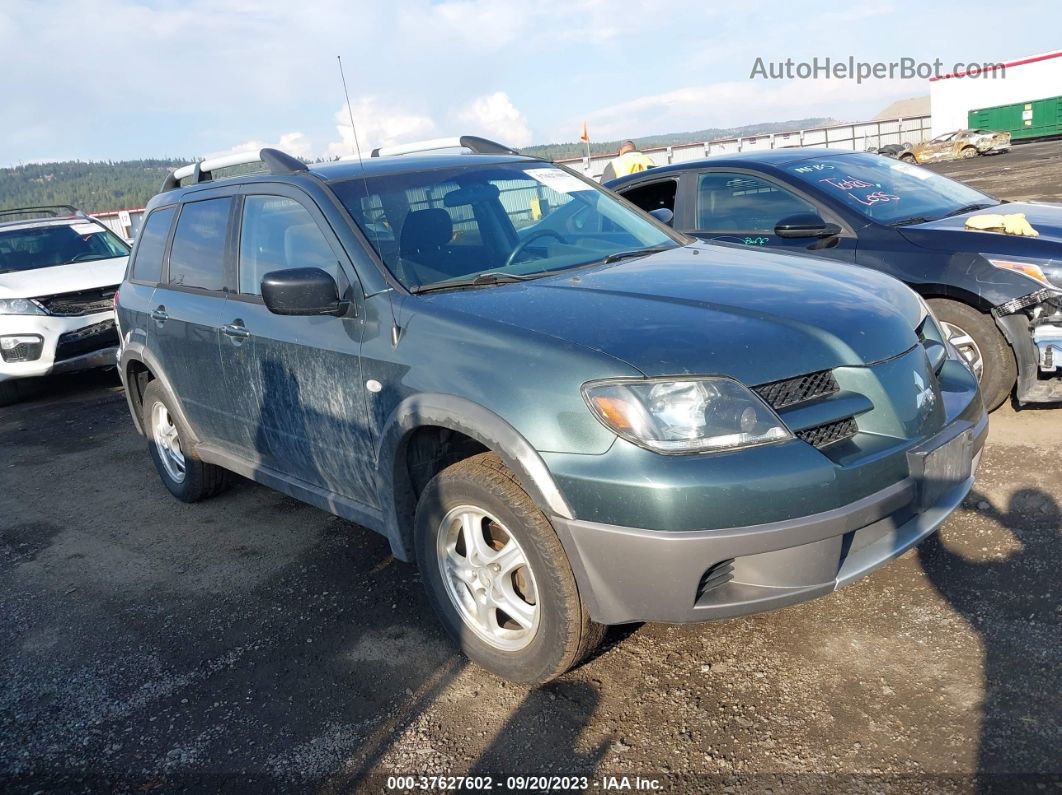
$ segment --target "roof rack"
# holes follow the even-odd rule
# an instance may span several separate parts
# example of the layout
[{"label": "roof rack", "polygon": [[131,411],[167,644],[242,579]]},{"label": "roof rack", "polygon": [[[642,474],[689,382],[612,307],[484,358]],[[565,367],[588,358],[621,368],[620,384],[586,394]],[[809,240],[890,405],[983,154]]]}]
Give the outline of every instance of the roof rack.
[{"label": "roof rack", "polygon": [[71,205],[48,205],[44,206],[37,206],[18,208],[13,208],[0,210],[0,218],[15,215],[29,215],[33,218],[48,217],[59,217],[68,216],[87,217],[87,214],[78,208]]},{"label": "roof rack", "polygon": [[269,173],[273,175],[287,175],[309,171],[308,167],[299,160],[279,150],[272,148],[262,148],[261,150],[236,153],[207,159],[177,168],[166,177],[161,192],[167,192],[180,186],[182,178],[192,177],[192,185],[213,180],[212,172],[218,169],[259,162],[265,164]]},{"label": "roof rack", "polygon": [[462,135],[464,136],[434,139],[386,147],[379,147],[372,150],[371,157],[383,157],[456,148],[464,148],[475,154],[518,155],[518,151],[502,144],[478,136]]}]

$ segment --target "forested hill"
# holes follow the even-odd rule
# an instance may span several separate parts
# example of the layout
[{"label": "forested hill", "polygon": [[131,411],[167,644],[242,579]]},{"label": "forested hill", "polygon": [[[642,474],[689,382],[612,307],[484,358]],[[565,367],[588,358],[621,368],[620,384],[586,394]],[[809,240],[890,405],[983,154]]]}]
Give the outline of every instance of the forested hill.
[{"label": "forested hill", "polygon": [[[696,131],[639,137],[632,139],[642,149],[675,145],[693,142],[701,142],[724,138],[751,136],[813,128],[840,124],[835,119],[817,117],[786,121],[755,124],[732,128],[710,128]],[[532,146],[521,148],[520,153],[550,159],[563,159],[583,156],[586,152],[586,146],[581,140],[576,142]],[[592,126],[590,132],[591,141],[590,148],[592,154],[610,154],[616,152],[622,141],[594,141]]]},{"label": "forested hill", "polygon": [[68,161],[64,162],[26,165],[0,169],[0,209],[5,208],[62,204],[71,204],[90,212],[143,207],[159,189],[166,175],[172,168],[190,162],[187,158],[99,162]]}]

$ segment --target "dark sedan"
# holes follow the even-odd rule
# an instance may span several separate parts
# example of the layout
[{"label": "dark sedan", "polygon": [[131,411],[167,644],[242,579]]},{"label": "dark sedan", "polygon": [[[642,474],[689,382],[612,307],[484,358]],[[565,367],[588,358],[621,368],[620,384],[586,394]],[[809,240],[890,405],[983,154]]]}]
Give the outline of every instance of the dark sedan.
[{"label": "dark sedan", "polygon": [[[980,381],[986,405],[995,409],[1015,390],[1019,403],[1062,402],[1062,204],[1007,203],[918,166],[868,153],[808,148],[756,152],[670,165],[610,181],[606,185],[644,210],[670,210],[674,227],[705,240],[808,254],[879,269],[904,281],[924,297]],[[1040,236],[1024,237],[965,229],[966,218],[985,213],[1024,213]]]}]

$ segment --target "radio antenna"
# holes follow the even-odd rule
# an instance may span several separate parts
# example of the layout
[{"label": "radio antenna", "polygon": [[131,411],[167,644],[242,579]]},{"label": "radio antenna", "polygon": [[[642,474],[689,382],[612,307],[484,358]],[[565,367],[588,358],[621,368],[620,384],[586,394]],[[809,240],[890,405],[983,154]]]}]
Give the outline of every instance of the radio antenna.
[{"label": "radio antenna", "polygon": [[341,56],[337,54],[337,59],[345,98],[348,112],[348,115],[352,130],[354,149],[354,153],[358,156],[359,165],[364,168],[363,162],[351,105],[343,66]]}]

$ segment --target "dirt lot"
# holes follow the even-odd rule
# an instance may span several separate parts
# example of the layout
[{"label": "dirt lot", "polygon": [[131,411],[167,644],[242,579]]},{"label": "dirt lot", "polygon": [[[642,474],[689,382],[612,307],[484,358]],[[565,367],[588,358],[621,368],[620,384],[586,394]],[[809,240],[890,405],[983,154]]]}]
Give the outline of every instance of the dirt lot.
[{"label": "dirt lot", "polygon": [[[382,537],[246,481],[212,501],[190,506],[173,501],[158,479],[112,375],[99,374],[51,380],[42,396],[0,412],[0,787],[30,792],[42,789],[243,789],[384,790],[388,774],[590,775],[591,790],[607,775],[649,776],[678,791],[958,791],[1044,787],[1062,773],[1062,622],[1060,570],[1062,413],[1003,408],[995,414],[976,492],[935,537],[887,568],[830,597],[767,615],[687,628],[649,625],[613,630],[600,655],[554,684],[533,691],[506,684],[467,664],[449,647],[425,603],[414,568],[392,561]],[[965,168],[974,184],[993,172],[999,195],[1058,199],[1062,144],[996,157],[939,167],[950,174]]]}]

